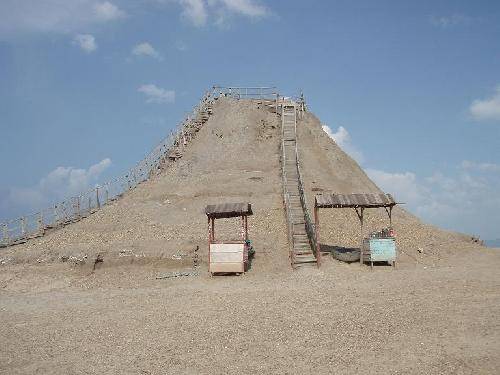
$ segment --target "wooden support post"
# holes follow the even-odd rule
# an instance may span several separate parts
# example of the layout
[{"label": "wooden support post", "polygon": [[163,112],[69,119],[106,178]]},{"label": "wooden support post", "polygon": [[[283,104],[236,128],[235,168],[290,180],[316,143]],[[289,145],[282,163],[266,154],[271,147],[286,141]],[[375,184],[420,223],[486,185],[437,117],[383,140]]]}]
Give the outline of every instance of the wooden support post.
[{"label": "wooden support post", "polygon": [[361,266],[364,262],[363,251],[363,219],[364,209],[362,206],[359,211],[357,210],[359,209],[355,208],[356,213],[360,221],[360,264]]},{"label": "wooden support post", "polygon": [[211,257],[210,249],[210,245],[212,240],[211,226],[210,219],[211,218],[207,217],[207,221],[208,221],[207,225],[208,229],[208,267],[210,275],[212,275],[210,271]]},{"label": "wooden support post", "polygon": [[241,237],[244,242],[245,239],[245,223],[244,216],[241,216]]},{"label": "wooden support post", "polygon": [[96,205],[98,209],[100,209],[100,205],[99,192],[99,187],[96,187]]},{"label": "wooden support post", "polygon": [[211,227],[212,241],[215,241],[215,226],[214,224],[215,220],[213,217],[211,220]]},{"label": "wooden support post", "polygon": [[81,217],[81,196],[77,196],[79,197],[76,197],[76,202],[77,214],[77,218],[80,219]]},{"label": "wooden support post", "polygon": [[109,200],[109,186],[107,183],[105,186],[105,204],[108,204]]},{"label": "wooden support post", "polygon": [[206,219],[208,220],[208,243],[210,244],[212,240],[211,222],[210,218]]},{"label": "wooden support post", "polygon": [[5,223],[3,224],[2,225],[2,243],[9,244],[10,244],[8,229],[8,225]]},{"label": "wooden support post", "polygon": [[392,228],[392,212],[393,206],[390,206],[389,209],[386,207],[384,207],[385,210],[389,218],[390,225]]},{"label": "wooden support post", "polygon": [[319,234],[320,227],[319,222],[319,208],[318,208],[315,203],[314,210],[314,222],[315,222],[314,226],[315,232],[314,230],[316,249],[317,263],[319,268],[321,262],[321,248],[319,240],[320,239]]},{"label": "wooden support post", "polygon": [[38,231],[40,235],[44,233],[43,215],[42,211],[41,213],[40,211],[37,221],[38,227]]},{"label": "wooden support post", "polygon": [[24,236],[26,233],[26,219],[25,217],[21,217],[20,220],[21,230],[21,234]]},{"label": "wooden support post", "polygon": [[132,177],[133,187],[137,186],[138,185],[137,178],[136,170],[134,168],[132,171]]},{"label": "wooden support post", "polygon": [[245,216],[245,240],[247,241],[249,237],[248,236],[248,218],[249,217]]},{"label": "wooden support post", "polygon": [[58,224],[59,218],[57,210],[58,207],[56,206],[58,205],[54,205],[54,226],[56,226]]}]

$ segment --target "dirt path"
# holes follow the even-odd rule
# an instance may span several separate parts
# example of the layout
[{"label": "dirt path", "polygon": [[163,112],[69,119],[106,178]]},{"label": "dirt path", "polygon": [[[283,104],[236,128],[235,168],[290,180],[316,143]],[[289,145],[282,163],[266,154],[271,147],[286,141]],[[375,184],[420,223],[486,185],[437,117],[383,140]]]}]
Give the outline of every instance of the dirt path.
[{"label": "dirt path", "polygon": [[448,374],[495,374],[500,365],[500,277],[497,271],[500,266],[500,252],[484,251],[479,257],[464,259],[464,263],[433,267],[407,264],[394,271],[387,267],[378,267],[372,272],[357,265],[344,265],[329,259],[321,270],[311,269],[273,274],[251,272],[243,277],[207,277],[154,280],[157,271],[146,267],[127,267],[103,270],[88,276],[45,266],[14,266],[4,269],[3,278],[11,277],[10,281],[4,281],[0,294],[0,335],[2,342],[0,353],[0,374],[48,373],[59,374],[163,374],[170,373],[193,374],[233,373],[322,373],[357,374],[361,373]]}]

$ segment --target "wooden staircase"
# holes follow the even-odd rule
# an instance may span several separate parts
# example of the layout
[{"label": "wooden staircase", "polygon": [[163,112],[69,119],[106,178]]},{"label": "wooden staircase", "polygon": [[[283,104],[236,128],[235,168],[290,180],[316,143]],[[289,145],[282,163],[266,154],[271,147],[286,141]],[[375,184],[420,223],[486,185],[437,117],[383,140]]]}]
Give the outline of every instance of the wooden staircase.
[{"label": "wooden staircase", "polygon": [[299,188],[299,175],[297,159],[296,116],[296,105],[292,102],[282,104],[282,166],[283,182],[284,200],[287,216],[290,247],[290,260],[293,267],[309,264],[317,265],[317,261],[312,250],[308,235],[306,229],[306,224],[304,208],[302,205]]}]

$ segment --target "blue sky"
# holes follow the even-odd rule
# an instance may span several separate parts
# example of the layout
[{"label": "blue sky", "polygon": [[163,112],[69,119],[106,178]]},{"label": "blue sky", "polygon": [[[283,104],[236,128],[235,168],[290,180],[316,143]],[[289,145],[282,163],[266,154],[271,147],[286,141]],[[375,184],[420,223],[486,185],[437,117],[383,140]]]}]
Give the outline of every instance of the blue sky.
[{"label": "blue sky", "polygon": [[284,94],[295,95],[303,89],[312,111],[316,113],[339,144],[356,159],[383,189],[392,193],[412,211],[431,223],[488,238],[500,238],[500,19],[500,2],[491,1],[273,1],[241,0],[1,0],[0,5],[0,161],[0,219],[29,212],[123,172],[138,161],[175,126],[211,85],[277,85]]}]

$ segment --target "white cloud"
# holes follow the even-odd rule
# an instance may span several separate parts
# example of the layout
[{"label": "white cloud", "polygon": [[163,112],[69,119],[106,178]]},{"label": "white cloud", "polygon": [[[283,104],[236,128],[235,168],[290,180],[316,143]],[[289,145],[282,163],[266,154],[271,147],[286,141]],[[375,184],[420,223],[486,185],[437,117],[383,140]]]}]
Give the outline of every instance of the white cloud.
[{"label": "white cloud", "polygon": [[[429,176],[420,176],[410,171],[397,172],[380,170],[373,168],[364,168],[367,175],[380,189],[387,193],[391,193],[398,202],[404,202],[407,208],[425,221],[441,227],[471,234],[480,235],[487,239],[500,238],[498,224],[500,220],[500,196],[497,191],[500,184],[500,164],[464,160],[457,167],[450,170],[445,173],[438,171]],[[342,148],[356,160],[362,159],[362,154],[356,156],[357,151],[353,144],[348,131],[341,125],[335,133],[327,126],[323,124],[323,130]]]},{"label": "white cloud", "polygon": [[207,11],[204,0],[179,0],[181,6],[182,6],[183,10],[181,14],[181,17],[187,20],[194,25],[199,27],[205,25],[208,16]]},{"label": "white cloud", "polygon": [[472,18],[464,15],[458,14],[454,14],[449,16],[437,16],[433,15],[429,17],[429,20],[432,25],[438,27],[445,29],[451,27],[461,25],[466,25],[470,24],[475,20]]},{"label": "white cloud", "polygon": [[209,4],[213,6],[220,5],[228,11],[232,12],[246,16],[255,18],[267,16],[269,14],[269,10],[264,6],[257,3],[251,0],[209,0]]},{"label": "white cloud", "polygon": [[175,100],[175,91],[171,90],[166,90],[157,86],[153,84],[146,84],[139,87],[138,91],[146,95],[147,97],[147,103],[173,103]]},{"label": "white cloud", "polygon": [[103,21],[109,21],[119,19],[125,17],[125,12],[121,10],[115,5],[107,1],[104,2],[95,4],[93,8],[96,18]]},{"label": "white cloud", "polygon": [[270,14],[269,10],[265,7],[250,0],[209,0],[209,4],[213,13],[216,15],[215,24],[220,27],[228,27],[232,18],[236,15],[245,16],[254,19],[262,18]]},{"label": "white cloud", "polygon": [[463,160],[461,164],[461,168],[465,170],[474,170],[478,171],[495,172],[500,172],[500,166],[499,164],[489,163],[479,163],[466,160]]},{"label": "white cloud", "polygon": [[58,202],[70,197],[77,196],[95,186],[101,174],[111,166],[111,159],[107,158],[85,169],[70,167],[58,167],[45,176],[34,186],[26,188],[12,188],[3,193],[0,199],[0,206],[3,212],[6,212],[12,215],[18,215],[32,212],[46,208],[50,205]]},{"label": "white cloud", "polygon": [[496,169],[497,165],[489,163],[475,163],[463,161],[458,169],[458,174],[454,176],[440,172],[435,173],[429,177],[419,178],[412,172],[398,172],[394,173],[373,169],[365,169],[368,176],[385,192],[393,194],[396,200],[407,204],[407,208],[426,221],[449,229],[453,229],[472,234],[481,234],[486,238],[497,238],[499,234],[497,224],[500,220],[500,199],[496,188],[500,183],[500,175]]},{"label": "white cloud", "polygon": [[155,0],[160,3],[168,3],[174,1],[178,3],[182,9],[181,14],[181,18],[187,21],[193,25],[199,27],[206,25],[209,19],[213,19],[216,25],[225,25],[229,19],[237,15],[255,19],[264,17],[270,14],[269,9],[258,2],[254,0],[167,0]]},{"label": "white cloud", "polygon": [[89,34],[79,34],[74,37],[73,44],[74,44],[78,45],[82,50],[88,53],[90,53],[96,50],[97,48],[97,44],[96,44],[94,36],[93,36]]},{"label": "white cloud", "polygon": [[393,194],[396,200],[400,202],[408,203],[412,205],[419,205],[425,192],[417,183],[416,175],[411,172],[393,173],[369,168],[364,170],[371,179],[376,183],[379,188],[388,193]]},{"label": "white cloud", "polygon": [[161,55],[159,53],[151,44],[147,42],[143,42],[134,46],[131,53],[137,56],[146,56],[155,58],[159,60],[161,59]]},{"label": "white cloud", "polygon": [[496,89],[496,93],[490,98],[482,100],[474,100],[470,107],[470,112],[474,119],[481,121],[482,120],[495,120],[500,121],[500,85]]},{"label": "white cloud", "polygon": [[116,6],[109,2],[100,2],[92,0],[3,0],[0,3],[0,38],[4,38],[21,33],[60,32],[65,33],[78,32],[95,24],[112,21],[123,17],[126,14]]},{"label": "white cloud", "polygon": [[322,125],[323,130],[328,134],[328,136],[334,140],[340,148],[348,154],[355,160],[359,163],[363,163],[364,159],[362,152],[356,149],[352,144],[350,135],[346,129],[342,126],[339,126],[338,130],[334,133],[330,127],[326,125]]}]

